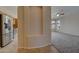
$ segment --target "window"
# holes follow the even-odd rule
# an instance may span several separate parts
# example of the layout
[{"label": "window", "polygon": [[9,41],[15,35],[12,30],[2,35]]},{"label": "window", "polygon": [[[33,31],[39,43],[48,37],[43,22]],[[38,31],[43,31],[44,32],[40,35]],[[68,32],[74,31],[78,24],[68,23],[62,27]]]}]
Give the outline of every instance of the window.
[{"label": "window", "polygon": [[53,20],[51,23],[52,27],[51,25],[51,29],[53,29],[55,31],[59,31],[60,27],[60,20]]}]

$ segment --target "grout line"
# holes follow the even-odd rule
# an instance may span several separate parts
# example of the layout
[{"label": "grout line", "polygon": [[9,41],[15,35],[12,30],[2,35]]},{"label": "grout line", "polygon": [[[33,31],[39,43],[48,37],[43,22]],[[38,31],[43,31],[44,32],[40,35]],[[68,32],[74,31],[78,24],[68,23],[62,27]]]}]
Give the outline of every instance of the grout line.
[{"label": "grout line", "polygon": [[52,46],[59,52],[57,53],[61,53],[59,49],[53,44],[50,45]]}]

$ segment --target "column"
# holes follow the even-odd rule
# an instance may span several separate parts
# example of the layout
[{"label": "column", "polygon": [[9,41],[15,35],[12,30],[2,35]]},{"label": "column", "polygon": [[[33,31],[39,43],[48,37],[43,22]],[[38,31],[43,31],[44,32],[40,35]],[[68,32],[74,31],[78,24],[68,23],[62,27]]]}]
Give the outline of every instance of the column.
[{"label": "column", "polygon": [[40,7],[36,6],[33,6],[35,7],[31,6],[30,7],[24,6],[25,7],[22,6],[20,7],[18,7],[18,23],[19,21],[18,26],[18,52],[31,52],[35,53],[36,51],[37,53],[44,52],[50,52],[51,50],[51,26],[50,28],[51,24],[51,11],[50,7],[45,7],[47,6],[42,7],[38,6]]}]

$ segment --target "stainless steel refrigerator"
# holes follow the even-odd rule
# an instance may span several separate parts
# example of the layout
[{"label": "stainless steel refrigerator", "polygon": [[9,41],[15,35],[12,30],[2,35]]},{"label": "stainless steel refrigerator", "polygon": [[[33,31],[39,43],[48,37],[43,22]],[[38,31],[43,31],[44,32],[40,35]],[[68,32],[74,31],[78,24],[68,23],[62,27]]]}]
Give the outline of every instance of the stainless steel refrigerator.
[{"label": "stainless steel refrigerator", "polygon": [[13,34],[12,36],[13,32],[13,28],[12,23],[13,18],[9,16],[1,14],[0,15],[0,19],[1,23],[0,21],[1,25],[1,27],[0,25],[1,29],[0,32],[1,30],[0,36],[1,34],[0,45],[2,47],[3,47],[7,45],[12,41],[13,37],[12,38]]}]

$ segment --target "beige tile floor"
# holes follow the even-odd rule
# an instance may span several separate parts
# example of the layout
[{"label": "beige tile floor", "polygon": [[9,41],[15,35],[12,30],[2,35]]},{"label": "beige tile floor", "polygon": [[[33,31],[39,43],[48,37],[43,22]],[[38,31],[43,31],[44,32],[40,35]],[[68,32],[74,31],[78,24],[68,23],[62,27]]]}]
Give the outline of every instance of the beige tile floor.
[{"label": "beige tile floor", "polygon": [[[16,53],[17,51],[17,46],[18,40],[17,39],[17,35],[16,33],[15,38],[11,43],[6,46],[2,48],[0,48],[0,53]],[[53,46],[51,48],[51,53],[57,53],[58,52],[56,48]]]},{"label": "beige tile floor", "polygon": [[2,48],[0,48],[0,53],[16,53],[17,51],[17,41],[18,43],[17,39],[17,35],[15,35],[15,37],[12,41],[11,43],[6,46]]},{"label": "beige tile floor", "polygon": [[51,48],[51,53],[59,53],[59,52],[53,45]]}]

